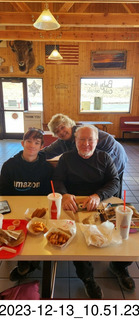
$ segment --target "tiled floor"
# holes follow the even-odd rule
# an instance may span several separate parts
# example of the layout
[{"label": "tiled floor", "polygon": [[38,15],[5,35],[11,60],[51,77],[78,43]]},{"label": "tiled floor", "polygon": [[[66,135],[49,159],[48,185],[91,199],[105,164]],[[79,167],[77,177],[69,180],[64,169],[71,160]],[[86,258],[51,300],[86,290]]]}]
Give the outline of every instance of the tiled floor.
[{"label": "tiled floor", "polygon": [[[132,293],[128,293],[122,290],[119,285],[117,279],[112,275],[108,269],[109,262],[93,262],[94,270],[94,275],[96,280],[101,287],[104,293],[104,299],[108,300],[111,299],[132,299],[139,300],[139,262],[135,262],[129,267],[129,271],[131,275],[134,279],[136,284],[136,290]],[[58,262],[55,285],[54,298],[65,299],[88,299],[85,293],[83,284],[77,277],[72,262]],[[125,171],[124,176],[123,190],[126,189],[127,202],[131,202],[135,206],[138,211],[139,209],[139,145],[139,141],[124,141],[126,142],[121,142],[125,149],[129,158],[127,166]],[[0,141],[0,165],[10,157],[22,149],[19,141],[9,140]],[[17,264],[13,261],[7,262],[3,261],[0,266],[0,293],[7,288],[14,286],[17,283],[10,282],[8,278],[10,270]],[[35,270],[26,281],[32,281],[38,279],[40,282],[40,290],[41,292],[42,270]]]}]

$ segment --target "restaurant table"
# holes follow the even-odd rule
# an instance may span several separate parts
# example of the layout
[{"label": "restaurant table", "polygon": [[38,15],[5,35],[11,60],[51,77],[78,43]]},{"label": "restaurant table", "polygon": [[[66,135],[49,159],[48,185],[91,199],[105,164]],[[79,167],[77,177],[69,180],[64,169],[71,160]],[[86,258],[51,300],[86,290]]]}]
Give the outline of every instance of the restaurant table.
[{"label": "restaurant table", "polygon": [[107,125],[112,124],[114,123],[107,121],[80,121],[76,122],[77,125],[81,124],[79,125],[102,125],[103,132],[104,131],[108,132],[107,131]]},{"label": "restaurant table", "polygon": [[[34,236],[28,233],[23,247],[20,255],[18,255],[11,260],[44,261],[43,268],[43,280],[42,297],[50,297],[51,263],[53,261],[84,261],[139,261],[139,251],[138,247],[139,239],[139,233],[130,234],[129,239],[124,241],[119,245],[111,246],[100,248],[93,246],[87,246],[83,235],[80,229],[79,223],[76,223],[77,232],[74,238],[70,244],[66,247],[62,249],[53,247],[52,245],[48,244],[43,234],[38,236]],[[0,196],[0,201],[7,200],[9,204],[11,209],[11,213],[4,215],[4,219],[26,219],[25,215],[25,211],[29,208],[44,208],[42,207],[48,208],[47,196]],[[124,203],[121,199],[114,197],[105,200],[105,202],[118,203]],[[70,219],[68,215],[62,209],[61,214],[61,219]]]},{"label": "restaurant table", "polygon": [[55,157],[51,159],[48,159],[46,160],[52,164],[52,166],[56,167],[57,164],[62,154],[60,155]]}]

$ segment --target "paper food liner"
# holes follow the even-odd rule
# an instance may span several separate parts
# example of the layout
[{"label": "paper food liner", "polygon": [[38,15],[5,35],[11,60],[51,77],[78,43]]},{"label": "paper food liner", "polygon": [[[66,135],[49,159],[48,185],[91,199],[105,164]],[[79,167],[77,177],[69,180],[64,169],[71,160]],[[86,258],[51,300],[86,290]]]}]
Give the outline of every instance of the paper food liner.
[{"label": "paper food liner", "polygon": [[51,244],[49,241],[49,243],[54,246],[61,247],[59,248],[64,248],[72,241],[75,236],[76,232],[76,226],[75,221],[67,220],[49,220],[49,222],[48,224],[50,228],[49,231],[44,235],[47,239],[47,237],[50,232],[60,232],[64,234],[68,235],[68,239],[65,244],[59,245]]},{"label": "paper food liner", "polygon": [[108,220],[99,225],[85,225],[81,223],[79,224],[82,232],[83,232],[86,242],[88,246],[91,245],[98,247],[106,247],[110,245],[116,245],[122,243],[122,239],[120,235],[118,234],[114,228],[114,224],[111,222],[109,222]]},{"label": "paper food liner", "polygon": [[[20,234],[19,235],[17,239],[15,239],[9,236],[7,236],[7,233],[12,234],[10,235],[14,234],[14,231],[11,231],[1,230],[0,239],[0,245],[5,244],[8,246],[13,247],[17,246],[23,242],[24,242],[25,238],[25,234],[23,230],[20,230],[16,231]],[[6,243],[5,241],[6,239]]]}]

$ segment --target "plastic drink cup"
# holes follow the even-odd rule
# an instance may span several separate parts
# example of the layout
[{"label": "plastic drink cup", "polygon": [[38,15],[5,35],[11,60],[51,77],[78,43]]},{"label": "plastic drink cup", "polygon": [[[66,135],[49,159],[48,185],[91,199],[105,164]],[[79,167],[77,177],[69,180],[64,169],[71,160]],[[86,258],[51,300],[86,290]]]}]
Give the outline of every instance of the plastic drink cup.
[{"label": "plastic drink cup", "polygon": [[122,238],[122,239],[127,240],[129,237],[129,232],[131,223],[131,219],[133,214],[133,210],[130,208],[126,206],[125,207],[125,211],[124,209],[124,205],[121,205],[116,207],[116,228],[119,232]]},{"label": "plastic drink cup", "polygon": [[3,221],[3,216],[4,215],[0,214],[0,229],[2,229]]},{"label": "plastic drink cup", "polygon": [[47,196],[48,200],[48,204],[49,216],[50,219],[58,219],[60,218],[61,210],[61,205],[62,195],[58,193],[55,193],[55,197],[53,193],[52,193]]}]

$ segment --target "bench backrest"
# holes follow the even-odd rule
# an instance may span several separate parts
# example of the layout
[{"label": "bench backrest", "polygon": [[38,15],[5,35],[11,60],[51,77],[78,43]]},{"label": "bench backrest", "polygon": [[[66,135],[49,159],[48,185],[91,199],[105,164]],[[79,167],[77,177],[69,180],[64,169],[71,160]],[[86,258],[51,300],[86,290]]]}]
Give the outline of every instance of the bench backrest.
[{"label": "bench backrest", "polygon": [[48,146],[52,143],[57,140],[57,137],[55,137],[51,135],[44,135],[43,139],[44,137],[44,147],[47,146]]},{"label": "bench backrest", "polygon": [[128,117],[121,117],[120,120],[120,126],[121,130],[125,130],[134,131],[139,130],[139,126],[137,125],[127,124],[123,123],[129,121],[135,122],[133,121],[139,121],[139,116],[130,116]]}]

